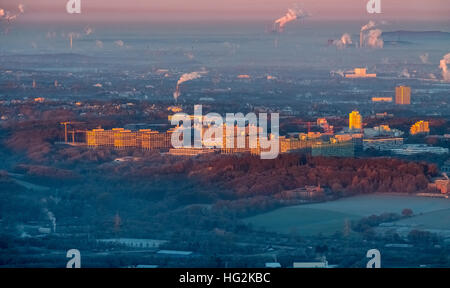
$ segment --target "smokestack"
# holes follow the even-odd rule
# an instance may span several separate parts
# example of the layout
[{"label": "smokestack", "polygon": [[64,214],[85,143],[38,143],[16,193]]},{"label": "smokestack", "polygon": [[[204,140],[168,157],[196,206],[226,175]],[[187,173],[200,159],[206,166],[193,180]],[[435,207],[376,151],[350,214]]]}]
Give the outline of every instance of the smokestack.
[{"label": "smokestack", "polygon": [[364,47],[363,46],[363,33],[361,30],[360,35],[360,43],[359,41],[360,45],[360,48]]},{"label": "smokestack", "polygon": [[176,89],[173,95],[175,101],[176,103],[178,98],[180,95],[180,91],[179,86],[177,83]]},{"label": "smokestack", "polygon": [[[366,25],[362,26],[360,32],[360,48],[367,46],[369,47],[376,48],[383,48],[384,44],[384,42],[382,38],[381,39],[382,31],[379,29],[373,29],[376,25],[377,24],[373,21],[369,21]],[[367,33],[365,32],[368,31]]]},{"label": "smokestack", "polygon": [[69,35],[70,41],[70,48],[72,51],[73,45],[73,35],[71,34]]},{"label": "smokestack", "polygon": [[196,72],[186,73],[181,76],[177,82],[176,90],[173,95],[173,96],[176,102],[177,100],[177,99],[180,95],[180,85],[185,82],[200,78],[201,78],[202,74],[208,73],[205,71],[201,71],[203,72]]},{"label": "smokestack", "polygon": [[364,33],[365,31],[370,29],[376,26],[375,22],[371,20],[367,24],[362,26],[360,30],[360,48],[364,47]]}]

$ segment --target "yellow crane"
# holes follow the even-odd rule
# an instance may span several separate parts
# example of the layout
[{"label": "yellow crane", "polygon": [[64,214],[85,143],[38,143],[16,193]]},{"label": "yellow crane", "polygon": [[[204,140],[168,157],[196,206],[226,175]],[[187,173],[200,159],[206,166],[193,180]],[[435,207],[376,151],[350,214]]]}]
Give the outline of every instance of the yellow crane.
[{"label": "yellow crane", "polygon": [[[77,122],[69,121],[65,121],[67,122],[62,122],[59,124],[64,125],[65,129],[65,139],[64,137],[65,143],[68,143],[68,128],[67,130],[68,125],[77,124],[83,123],[81,122]],[[74,142],[74,134],[72,134],[72,142]]]}]

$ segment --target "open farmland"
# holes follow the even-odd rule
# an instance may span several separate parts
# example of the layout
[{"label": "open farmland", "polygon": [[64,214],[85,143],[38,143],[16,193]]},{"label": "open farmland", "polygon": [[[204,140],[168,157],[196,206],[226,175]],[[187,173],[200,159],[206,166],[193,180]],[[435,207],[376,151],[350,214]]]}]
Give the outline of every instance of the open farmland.
[{"label": "open farmland", "polygon": [[[421,224],[430,224],[430,229],[437,228],[432,226],[434,222],[432,215],[435,213],[439,214],[440,219],[450,219],[450,200],[438,198],[426,198],[411,196],[399,196],[375,194],[341,199],[335,201],[315,204],[301,205],[281,208],[273,211],[248,218],[245,221],[259,228],[263,228],[267,230],[282,233],[297,233],[300,235],[315,235],[320,233],[327,235],[344,231],[345,226],[347,221],[357,220],[363,217],[369,216],[374,214],[378,215],[384,213],[401,213],[404,208],[411,208],[416,216],[402,221],[412,221],[421,220]],[[450,229],[450,221],[445,221],[444,227],[438,227],[441,229]],[[423,225],[426,229],[428,225]]]},{"label": "open farmland", "polygon": [[[412,218],[403,219],[395,222],[398,225],[412,225],[418,228],[423,229],[435,229],[450,230],[450,209],[435,211],[416,216]],[[439,219],[439,221],[435,220]]]}]

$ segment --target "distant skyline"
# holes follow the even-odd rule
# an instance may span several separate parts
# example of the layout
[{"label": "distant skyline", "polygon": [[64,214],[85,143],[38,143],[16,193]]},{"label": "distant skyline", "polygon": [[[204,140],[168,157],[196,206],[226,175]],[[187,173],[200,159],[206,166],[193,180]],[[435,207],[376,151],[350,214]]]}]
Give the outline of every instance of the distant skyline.
[{"label": "distant skyline", "polygon": [[384,19],[428,21],[439,21],[450,22],[450,6],[448,0],[382,0],[382,15],[368,14],[366,10],[366,4],[368,0],[306,0],[297,2],[288,0],[228,0],[224,1],[196,0],[185,1],[181,0],[148,1],[138,0],[82,0],[82,15],[70,15],[65,12],[65,7],[67,0],[1,0],[0,9],[10,10],[14,11],[20,3],[25,4],[25,13],[21,19],[23,21],[97,21],[105,22],[134,21],[210,21],[215,20],[224,21],[231,20],[250,21],[276,19],[284,14],[288,8],[298,5],[311,14],[311,19],[318,20],[350,20],[373,19]]}]

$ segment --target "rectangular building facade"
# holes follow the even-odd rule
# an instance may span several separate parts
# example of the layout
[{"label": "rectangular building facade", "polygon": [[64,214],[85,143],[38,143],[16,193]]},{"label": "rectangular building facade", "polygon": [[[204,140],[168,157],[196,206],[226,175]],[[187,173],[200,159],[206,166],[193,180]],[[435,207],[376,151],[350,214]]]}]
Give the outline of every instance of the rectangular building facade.
[{"label": "rectangular building facade", "polygon": [[411,88],[407,86],[398,86],[397,88],[396,86],[395,102],[396,104],[401,105],[407,105],[411,104]]},{"label": "rectangular building facade", "polygon": [[380,150],[380,151],[393,149],[397,148],[401,148],[403,146],[404,140],[403,138],[372,138],[368,139],[364,139],[363,142],[363,150],[372,149]]},{"label": "rectangular building facade", "polygon": [[136,131],[132,131],[121,128],[113,128],[112,130],[94,129],[86,132],[86,144],[90,147],[113,147],[118,149],[137,148],[141,148],[146,150],[159,149],[167,149],[171,148],[171,132],[170,130],[164,133],[161,133],[147,129]]}]

